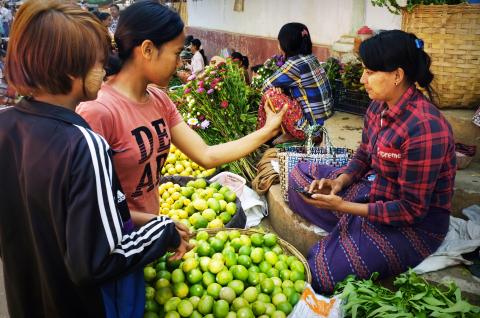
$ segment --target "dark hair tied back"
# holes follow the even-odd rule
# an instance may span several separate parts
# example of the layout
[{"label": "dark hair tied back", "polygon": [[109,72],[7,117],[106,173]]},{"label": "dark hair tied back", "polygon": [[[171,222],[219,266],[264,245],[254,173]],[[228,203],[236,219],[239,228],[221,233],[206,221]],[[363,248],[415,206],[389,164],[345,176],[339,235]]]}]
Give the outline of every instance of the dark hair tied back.
[{"label": "dark hair tied back", "polygon": [[119,57],[123,63],[129,59],[135,47],[140,45],[143,41],[148,40],[152,41],[154,45],[159,46],[174,39],[182,33],[184,28],[184,24],[179,15],[172,10],[156,1],[150,0],[134,3],[121,12],[119,22],[114,37],[118,47]]},{"label": "dark hair tied back", "polygon": [[312,54],[312,43],[309,30],[303,23],[286,23],[280,30],[278,35],[278,39],[281,49],[285,52],[286,58],[288,58],[297,55],[308,55]]},{"label": "dark hair tied back", "polygon": [[359,53],[365,67],[373,71],[392,72],[399,68],[402,68],[409,83],[413,84],[417,83],[421,87],[425,89],[431,101],[433,102],[434,92],[431,86],[434,76],[430,70],[431,62],[430,56],[423,50],[423,41],[417,38],[413,33],[409,33],[399,30],[391,30],[382,32],[369,39],[366,40],[361,43]]}]

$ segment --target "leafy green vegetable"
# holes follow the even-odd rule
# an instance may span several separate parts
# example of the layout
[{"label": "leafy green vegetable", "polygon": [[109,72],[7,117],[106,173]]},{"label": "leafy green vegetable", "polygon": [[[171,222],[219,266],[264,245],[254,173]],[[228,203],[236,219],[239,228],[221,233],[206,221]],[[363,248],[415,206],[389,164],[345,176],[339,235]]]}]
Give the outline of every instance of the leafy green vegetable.
[{"label": "leafy green vegetable", "polygon": [[453,282],[447,285],[434,286],[428,283],[414,272],[411,270],[399,275],[394,282],[397,291],[392,291],[373,282],[378,278],[378,273],[373,273],[369,280],[356,280],[354,276],[350,275],[343,281],[337,284],[335,293],[340,295],[344,302],[342,306],[347,316],[356,317],[408,318],[417,318],[438,317],[447,318],[460,317],[471,318],[480,316],[480,307],[473,305],[462,299],[460,290]]}]

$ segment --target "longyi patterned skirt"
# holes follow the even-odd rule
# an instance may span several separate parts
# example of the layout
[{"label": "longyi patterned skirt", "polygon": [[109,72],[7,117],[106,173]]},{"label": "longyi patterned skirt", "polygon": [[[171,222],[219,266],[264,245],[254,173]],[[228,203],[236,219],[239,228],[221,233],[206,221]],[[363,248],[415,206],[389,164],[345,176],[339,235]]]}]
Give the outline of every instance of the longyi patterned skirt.
[{"label": "longyi patterned skirt", "polygon": [[[396,227],[383,224],[369,222],[366,218],[317,208],[306,204],[300,196],[294,189],[300,187],[307,187],[314,179],[329,178],[335,178],[339,172],[338,168],[302,162],[297,165],[291,173],[289,179],[289,204],[292,210],[314,224],[329,232],[328,236],[316,243],[311,249],[307,258],[312,271],[312,285],[317,292],[327,294],[332,293],[336,283],[343,280],[346,276],[353,274],[360,278],[369,278],[373,272],[379,272],[381,278],[397,275],[405,271],[410,267],[414,267],[434,252],[441,244],[448,230],[449,222],[449,213],[444,211],[430,211],[423,221],[413,226]],[[370,183],[366,180],[362,180],[338,194],[345,200],[353,202],[368,202],[368,195],[370,191]]]}]

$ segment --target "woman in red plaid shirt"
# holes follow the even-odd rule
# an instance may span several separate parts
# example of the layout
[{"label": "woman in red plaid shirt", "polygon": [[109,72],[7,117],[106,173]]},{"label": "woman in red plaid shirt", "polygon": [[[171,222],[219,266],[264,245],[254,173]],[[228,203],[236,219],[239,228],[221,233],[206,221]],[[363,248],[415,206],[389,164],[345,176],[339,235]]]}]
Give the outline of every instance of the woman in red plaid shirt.
[{"label": "woman in red plaid shirt", "polygon": [[[393,276],[417,265],[436,250],[442,242],[448,230],[456,167],[454,139],[450,125],[432,102],[430,58],[423,50],[423,41],[412,34],[397,30],[383,32],[363,42],[360,48],[360,55],[365,67],[361,80],[373,102],[366,113],[361,145],[347,167],[337,170],[331,167],[301,163],[293,171],[290,179],[289,203],[293,210],[315,224],[328,231],[329,235],[313,246],[308,259],[313,272],[315,289],[320,292],[332,292],[335,284],[351,273],[361,278],[367,278],[374,272],[379,272],[381,277]],[[311,199],[294,191],[299,187],[305,188],[314,193]],[[425,97],[417,87],[422,87],[430,97]]]}]

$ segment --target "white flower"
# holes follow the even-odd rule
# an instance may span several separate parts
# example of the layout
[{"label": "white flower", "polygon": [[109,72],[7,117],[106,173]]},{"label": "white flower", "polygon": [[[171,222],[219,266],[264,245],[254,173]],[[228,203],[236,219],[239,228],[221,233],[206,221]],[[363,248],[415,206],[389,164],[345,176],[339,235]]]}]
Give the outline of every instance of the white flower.
[{"label": "white flower", "polygon": [[205,129],[209,127],[210,123],[208,120],[204,120],[200,125],[202,129]]},{"label": "white flower", "polygon": [[198,124],[198,120],[195,118],[189,118],[187,122],[189,124],[187,125],[194,126]]}]

